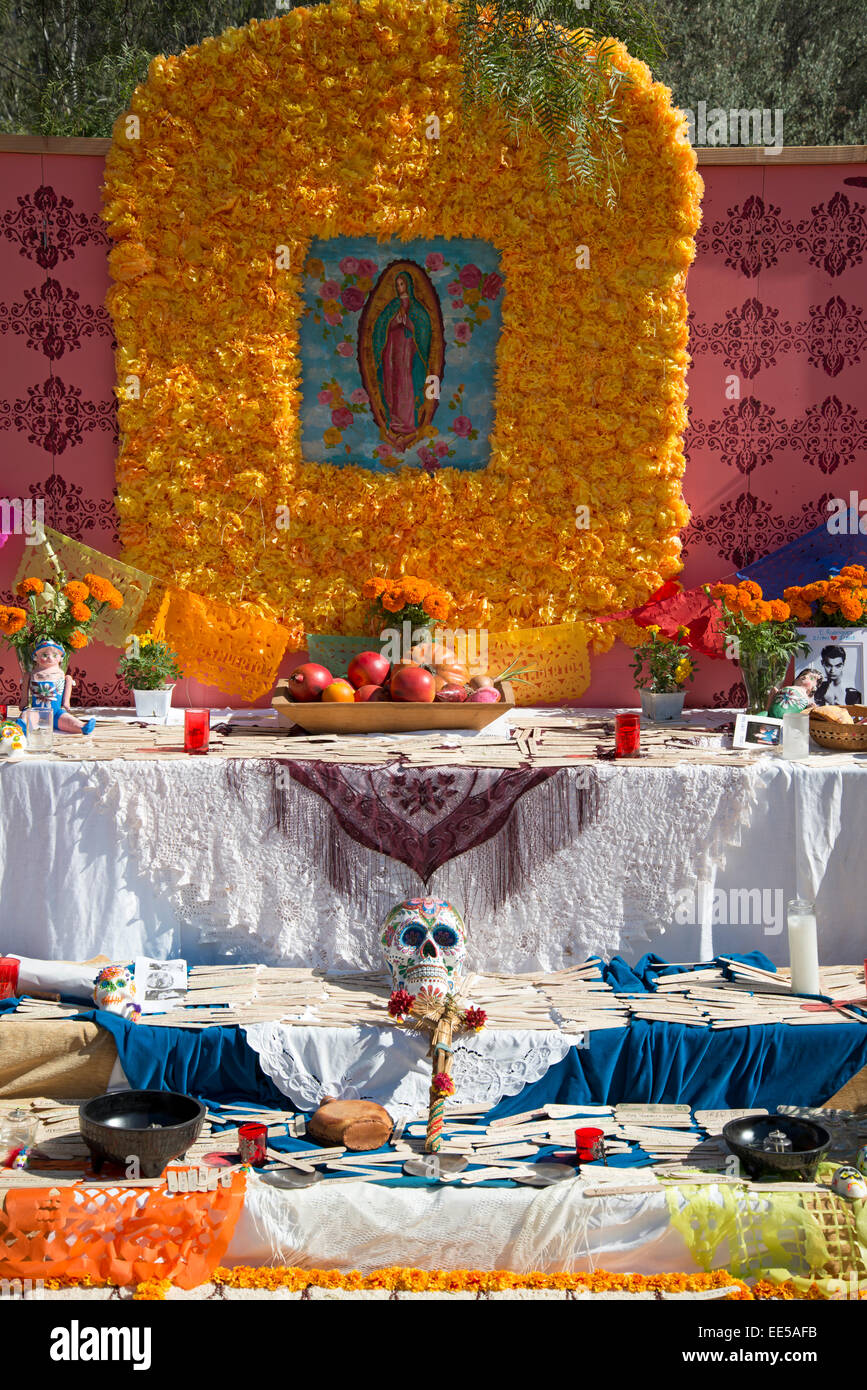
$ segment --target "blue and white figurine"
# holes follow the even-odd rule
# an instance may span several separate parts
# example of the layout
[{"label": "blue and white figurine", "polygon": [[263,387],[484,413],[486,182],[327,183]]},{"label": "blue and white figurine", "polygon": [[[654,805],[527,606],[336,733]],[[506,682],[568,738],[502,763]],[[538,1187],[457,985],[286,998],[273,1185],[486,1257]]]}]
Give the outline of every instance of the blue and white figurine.
[{"label": "blue and white figurine", "polygon": [[74,682],[71,676],[65,672],[61,663],[65,655],[65,648],[57,642],[48,639],[37,643],[31,650],[32,669],[24,678],[24,701],[29,709],[53,710],[53,728],[62,732],[69,733],[90,734],[95,726],[95,719],[80,720],[71,713],[69,702]]}]

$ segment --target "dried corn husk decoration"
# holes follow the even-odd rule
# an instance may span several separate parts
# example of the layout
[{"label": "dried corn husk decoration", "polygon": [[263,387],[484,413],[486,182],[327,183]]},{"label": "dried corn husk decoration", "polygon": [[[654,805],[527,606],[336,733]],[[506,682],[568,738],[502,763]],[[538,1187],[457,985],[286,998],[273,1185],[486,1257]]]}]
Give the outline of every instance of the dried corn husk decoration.
[{"label": "dried corn husk decoration", "polygon": [[393,993],[389,1002],[389,1012],[396,1021],[417,1030],[425,1029],[431,1033],[432,1076],[425,1150],[429,1152],[438,1152],[442,1146],[445,1099],[454,1093],[454,1085],[451,1079],[453,1060],[452,1043],[455,1031],[479,1031],[484,1024],[486,1016],[483,1010],[462,1006],[452,995],[440,996],[422,990],[418,996],[411,996],[404,989]]}]

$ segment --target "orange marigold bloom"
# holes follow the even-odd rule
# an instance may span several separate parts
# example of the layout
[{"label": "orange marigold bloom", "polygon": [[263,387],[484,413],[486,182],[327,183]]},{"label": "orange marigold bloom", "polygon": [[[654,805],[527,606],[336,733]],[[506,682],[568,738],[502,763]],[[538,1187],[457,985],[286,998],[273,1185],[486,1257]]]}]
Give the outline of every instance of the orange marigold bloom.
[{"label": "orange marigold bloom", "polygon": [[362,595],[366,598],[371,599],[375,599],[379,597],[389,585],[389,581],[384,578],[377,576],[372,576],[366,580],[362,588]]},{"label": "orange marigold bloom", "polygon": [[789,619],[791,615],[791,610],[788,604],[780,600],[771,600],[769,606],[771,614],[771,618],[775,621],[783,622]]},{"label": "orange marigold bloom", "polygon": [[91,611],[84,602],[74,602],[71,607],[72,615],[76,622],[83,623],[90,621],[92,615]]},{"label": "orange marigold bloom", "polygon": [[741,582],[739,586],[740,591],[755,600],[759,600],[763,597],[763,592],[760,586],[754,581],[747,580]]},{"label": "orange marigold bloom", "polygon": [[732,585],[724,583],[717,583],[711,587],[711,597],[717,599],[721,599],[730,606],[737,597],[737,588]]},{"label": "orange marigold bloom", "polygon": [[119,590],[108,580],[99,575],[87,574],[84,578],[89,587],[90,593],[98,602],[105,603],[113,609],[119,609],[123,603],[123,597]]},{"label": "orange marigold bloom", "polygon": [[400,611],[404,606],[403,594],[390,588],[381,593],[380,600],[384,609],[389,612],[396,613]]},{"label": "orange marigold bloom", "polygon": [[79,650],[87,646],[89,640],[86,634],[79,629],[74,629],[69,638],[69,645],[75,650]]},{"label": "orange marigold bloom", "polygon": [[16,635],[25,625],[27,616],[25,610],[16,607],[0,606],[0,632],[7,636]]},{"label": "orange marigold bloom", "polygon": [[771,619],[771,609],[769,604],[760,599],[756,599],[744,606],[743,613],[747,621],[753,625],[758,625]]},{"label": "orange marigold bloom", "polygon": [[63,587],[62,592],[71,602],[85,602],[90,596],[90,591],[85,583],[75,580],[71,580]]},{"label": "orange marigold bloom", "polygon": [[853,622],[857,622],[861,617],[863,613],[863,608],[861,602],[853,598],[842,599],[840,606],[840,610],[846,619]]},{"label": "orange marigold bloom", "polygon": [[30,595],[38,595],[42,593],[44,589],[44,585],[42,580],[36,577],[28,577],[19,582],[16,588],[16,592],[19,597],[26,597]]}]

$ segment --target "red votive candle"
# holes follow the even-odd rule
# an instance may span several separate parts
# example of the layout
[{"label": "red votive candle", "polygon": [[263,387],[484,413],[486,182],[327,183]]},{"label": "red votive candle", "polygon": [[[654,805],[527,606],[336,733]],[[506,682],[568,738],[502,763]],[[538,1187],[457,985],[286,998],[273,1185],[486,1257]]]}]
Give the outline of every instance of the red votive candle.
[{"label": "red votive candle", "polygon": [[616,743],[615,752],[616,758],[638,756],[640,747],[640,716],[636,713],[618,713],[615,718]]},{"label": "red votive candle", "polygon": [[20,963],[17,958],[10,958],[0,957],[0,999],[11,998],[17,994],[19,967]]},{"label": "red votive candle", "polygon": [[264,1164],[266,1160],[267,1130],[266,1125],[251,1122],[240,1126],[238,1131],[239,1141],[239,1151],[242,1162],[252,1165]]},{"label": "red votive candle", "polygon": [[6,704],[0,703],[0,720],[6,721],[8,714],[8,705]]},{"label": "red votive candle", "polygon": [[207,751],[209,742],[210,716],[208,709],[185,709],[184,714],[184,751],[191,753],[203,753]]},{"label": "red votive candle", "polygon": [[576,1156],[579,1161],[588,1162],[594,1161],[601,1156],[604,1134],[603,1130],[596,1128],[580,1128],[575,1131]]}]

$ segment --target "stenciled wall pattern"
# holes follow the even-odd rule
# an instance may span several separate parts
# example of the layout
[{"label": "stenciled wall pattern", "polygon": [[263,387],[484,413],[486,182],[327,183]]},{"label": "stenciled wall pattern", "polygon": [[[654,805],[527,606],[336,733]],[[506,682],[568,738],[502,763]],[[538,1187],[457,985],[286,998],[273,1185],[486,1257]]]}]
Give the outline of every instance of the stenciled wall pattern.
[{"label": "stenciled wall pattern", "polygon": [[[799,536],[824,520],[827,500],[863,488],[867,470],[867,413],[863,385],[867,356],[867,165],[702,166],[705,195],[695,263],[689,275],[691,370],[684,492],[693,516],[683,534],[685,567],[679,578],[688,586],[722,576]],[[0,205],[0,496],[44,501],[46,523],[111,554],[119,553],[113,495],[117,442],[112,327],[104,305],[110,244],[99,215],[103,162],[99,156],[3,153]],[[129,703],[115,672],[117,651],[96,647],[74,661],[81,703]],[[631,687],[628,649],[621,644],[597,659],[583,705],[622,703]],[[702,660],[689,702],[721,705],[737,702],[737,674],[725,663]],[[15,536],[0,550],[0,601],[8,601],[23,542]],[[14,659],[5,650],[0,657],[0,699],[14,699],[18,686]]]}]

